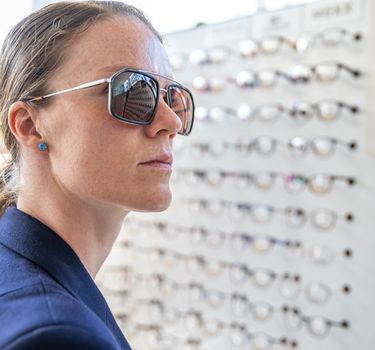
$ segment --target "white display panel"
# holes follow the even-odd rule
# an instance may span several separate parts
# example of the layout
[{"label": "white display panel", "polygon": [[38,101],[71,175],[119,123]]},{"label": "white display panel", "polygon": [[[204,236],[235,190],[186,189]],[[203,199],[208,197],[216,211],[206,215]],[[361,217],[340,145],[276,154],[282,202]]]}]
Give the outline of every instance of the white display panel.
[{"label": "white display panel", "polygon": [[[337,0],[320,2],[170,34],[166,39],[166,46],[176,67],[175,78],[190,87],[196,99],[197,117],[193,132],[189,137],[176,137],[173,183],[174,198],[170,209],[163,213],[149,214],[132,213],[126,221],[119,240],[98,277],[98,281],[134,349],[279,349],[298,348],[306,350],[372,349],[375,284],[371,276],[374,271],[375,181],[373,101],[375,97],[373,74],[373,7],[370,1]],[[195,60],[211,53],[211,60],[219,60],[223,47],[228,54],[220,63],[193,64],[188,56],[197,49]],[[246,40],[249,53],[253,41],[261,51],[251,57],[240,57],[239,44]],[[209,82],[220,91],[197,91],[192,84],[196,77],[202,77],[201,84]],[[313,104],[309,121],[292,108],[298,101],[300,109]],[[339,140],[332,155],[325,155],[328,146],[334,146],[319,136]],[[331,100],[338,101],[342,112],[335,120],[321,120],[333,118],[334,106]],[[276,149],[268,155],[261,154],[270,150],[270,137],[277,141]],[[338,28],[344,29],[342,42],[336,43]],[[274,53],[264,53],[273,50],[276,36],[281,47]],[[245,88],[236,87],[235,78],[251,87]],[[338,215],[336,223],[331,224],[332,212]],[[311,76],[309,82],[301,82],[308,72]],[[265,120],[274,115],[279,118],[272,122]],[[338,79],[331,81],[337,67]],[[318,102],[323,116],[318,118]],[[303,145],[309,148],[303,156]],[[161,302],[165,311],[159,314]],[[199,291],[207,292],[199,299]],[[177,68],[177,59],[184,63]],[[310,42],[310,49],[302,50]],[[343,178],[332,179],[330,175]]]}]

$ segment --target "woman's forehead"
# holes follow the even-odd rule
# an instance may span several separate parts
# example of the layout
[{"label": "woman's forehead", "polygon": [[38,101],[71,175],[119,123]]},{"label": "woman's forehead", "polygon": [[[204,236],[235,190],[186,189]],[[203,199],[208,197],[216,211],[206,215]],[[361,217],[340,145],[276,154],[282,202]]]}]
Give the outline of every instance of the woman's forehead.
[{"label": "woman's forehead", "polygon": [[61,68],[66,74],[77,80],[108,77],[120,69],[126,67],[147,70],[169,76],[171,73],[169,62],[164,48],[159,39],[151,32],[147,26],[138,20],[125,18],[113,19],[101,20],[93,25],[80,35],[68,46],[65,58]]}]

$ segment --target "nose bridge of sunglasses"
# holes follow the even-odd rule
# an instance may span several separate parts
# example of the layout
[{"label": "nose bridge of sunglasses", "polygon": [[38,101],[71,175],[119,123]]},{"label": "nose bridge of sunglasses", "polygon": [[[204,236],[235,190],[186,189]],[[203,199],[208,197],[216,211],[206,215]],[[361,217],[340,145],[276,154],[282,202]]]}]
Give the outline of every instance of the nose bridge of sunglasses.
[{"label": "nose bridge of sunglasses", "polygon": [[159,88],[159,100],[157,101],[158,103],[159,104],[164,102],[168,107],[172,107],[170,105],[170,97],[168,95],[168,89],[167,89],[160,87]]},{"label": "nose bridge of sunglasses", "polygon": [[170,90],[169,86],[175,84],[179,84],[173,80],[172,79],[160,74],[155,73],[151,73],[145,72],[146,73],[151,77],[148,79],[142,80],[141,84],[148,85],[146,84],[152,85],[150,84],[154,85],[152,86],[155,90],[158,88],[158,92],[155,91],[155,98],[159,93],[159,102],[163,100],[168,104],[166,105],[170,105]]}]

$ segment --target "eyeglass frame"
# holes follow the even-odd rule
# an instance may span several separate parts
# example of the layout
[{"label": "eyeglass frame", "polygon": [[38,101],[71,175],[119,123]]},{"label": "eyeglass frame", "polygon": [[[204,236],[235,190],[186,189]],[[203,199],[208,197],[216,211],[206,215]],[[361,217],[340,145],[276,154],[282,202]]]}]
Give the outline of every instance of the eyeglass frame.
[{"label": "eyeglass frame", "polygon": [[[108,78],[104,78],[81,84],[77,86],[52,93],[46,95],[40,96],[25,100],[25,102],[39,102],[51,97],[70,92],[85,89],[106,83],[108,83],[108,111],[111,116],[124,123],[136,125],[150,125],[153,121],[155,117],[159,101],[160,91],[166,93],[168,106],[169,107],[169,99],[168,88],[174,86],[182,89],[190,95],[192,104],[192,117],[190,129],[185,133],[181,133],[181,135],[188,136],[192,130],[194,119],[194,108],[195,110],[194,100],[191,91],[187,88],[171,78],[164,75],[144,70],[141,70],[133,68],[122,68],[114,73]],[[112,98],[112,90],[111,86],[113,81],[116,77],[124,72],[139,73],[151,79],[156,85],[155,105],[152,112],[152,115],[149,121],[145,122],[133,120],[125,120],[118,117],[112,110],[112,106],[111,102]],[[174,83],[168,85],[167,89],[161,88],[159,83],[154,76],[163,78]]]}]

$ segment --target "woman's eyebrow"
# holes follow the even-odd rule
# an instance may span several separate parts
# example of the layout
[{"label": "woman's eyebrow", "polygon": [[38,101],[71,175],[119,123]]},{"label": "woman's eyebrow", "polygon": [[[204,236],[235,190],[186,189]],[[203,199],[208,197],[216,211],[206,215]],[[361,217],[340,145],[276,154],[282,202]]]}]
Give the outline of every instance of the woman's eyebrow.
[{"label": "woman's eyebrow", "polygon": [[125,68],[125,66],[123,65],[111,65],[109,66],[105,66],[99,69],[98,72],[100,73],[104,72],[113,73],[123,68]]}]

